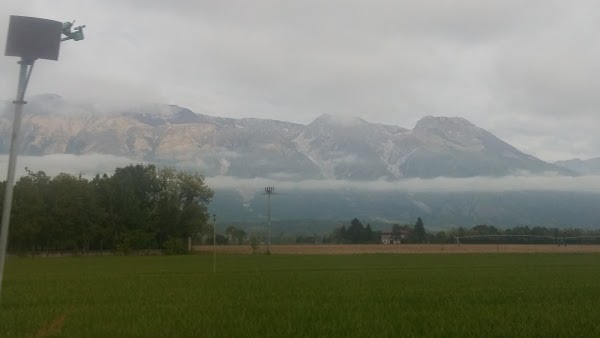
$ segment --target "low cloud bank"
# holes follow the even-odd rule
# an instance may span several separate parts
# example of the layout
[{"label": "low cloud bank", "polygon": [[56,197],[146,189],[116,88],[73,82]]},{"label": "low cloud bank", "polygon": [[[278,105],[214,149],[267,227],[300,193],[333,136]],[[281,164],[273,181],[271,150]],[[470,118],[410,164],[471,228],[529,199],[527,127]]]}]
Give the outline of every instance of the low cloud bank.
[{"label": "low cloud bank", "polygon": [[207,178],[207,182],[212,188],[243,190],[252,190],[261,191],[267,186],[274,186],[278,189],[284,190],[359,190],[379,192],[427,192],[431,193],[440,192],[497,192],[520,191],[564,191],[600,193],[600,176],[587,176],[573,177],[550,175],[528,175],[493,177],[450,178],[444,177],[429,179],[410,178],[392,182],[381,180],[372,181],[318,180],[289,181],[258,178],[252,179],[243,179],[224,176]]},{"label": "low cloud bank", "polygon": [[[262,191],[267,186],[274,186],[278,190],[303,190],[312,191],[335,190],[358,190],[378,192],[406,192],[411,193],[426,192],[430,193],[441,192],[497,192],[520,191],[568,191],[577,192],[600,193],[600,176],[584,176],[572,177],[553,174],[537,175],[524,173],[509,176],[497,177],[484,177],[454,178],[442,177],[430,179],[411,178],[391,182],[383,180],[365,181],[329,180],[288,180],[282,175],[280,179],[266,178],[238,178],[226,176],[207,177],[206,181],[209,186],[215,189],[229,189],[250,194]],[[47,175],[53,176],[62,172],[73,174],[81,174],[86,177],[92,177],[98,174],[112,174],[116,168],[143,162],[139,160],[110,155],[96,154],[78,156],[69,154],[55,154],[43,156],[19,156],[17,164],[17,176],[25,175],[25,166],[34,171],[44,171]],[[6,176],[8,155],[0,155],[0,180],[4,180]]]}]

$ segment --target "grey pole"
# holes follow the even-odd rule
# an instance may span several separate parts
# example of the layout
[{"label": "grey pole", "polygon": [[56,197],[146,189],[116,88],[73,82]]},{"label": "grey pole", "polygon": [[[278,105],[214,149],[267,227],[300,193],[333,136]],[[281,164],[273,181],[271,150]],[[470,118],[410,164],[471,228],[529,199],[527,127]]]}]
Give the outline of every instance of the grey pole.
[{"label": "grey pole", "polygon": [[216,273],[216,214],[213,214],[213,273]]},{"label": "grey pole", "polygon": [[271,201],[271,195],[275,193],[274,191],[275,187],[265,187],[265,192],[268,196],[268,232],[267,251],[267,255],[270,255],[271,253],[270,249],[271,245],[271,204],[270,199]]},{"label": "grey pole", "polygon": [[271,238],[271,204],[270,202],[271,196],[270,192],[268,195],[268,243],[267,254],[270,254]]},{"label": "grey pole", "polygon": [[[76,41],[84,40],[83,26],[76,27],[72,32],[72,23],[62,23],[57,21],[31,17],[10,15],[5,55],[20,57],[20,69],[17,90],[17,97],[14,103],[15,109],[8,165],[7,178],[4,189],[5,189],[2,216],[0,227],[0,295],[1,293],[8,239],[9,227],[16,168],[16,163],[20,141],[20,132],[25,94],[35,60],[42,59],[57,61],[61,42],[72,39]],[[61,39],[63,34],[67,38]]]},{"label": "grey pole", "polygon": [[20,142],[20,132],[22,117],[23,106],[26,102],[24,100],[25,93],[28,81],[28,66],[33,67],[34,60],[28,61],[22,58],[19,62],[20,68],[18,83],[17,96],[14,102],[15,106],[13,127],[11,141],[8,167],[7,178],[5,186],[5,192],[0,230],[0,295],[1,293],[7,244],[13,193],[17,155]]}]

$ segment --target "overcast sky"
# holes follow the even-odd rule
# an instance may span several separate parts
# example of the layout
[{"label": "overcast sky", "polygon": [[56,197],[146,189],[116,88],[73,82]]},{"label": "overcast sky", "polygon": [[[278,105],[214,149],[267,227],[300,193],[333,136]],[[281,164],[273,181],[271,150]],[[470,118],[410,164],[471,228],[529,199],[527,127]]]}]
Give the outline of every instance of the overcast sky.
[{"label": "overcast sky", "polygon": [[[426,115],[461,116],[486,129],[525,152],[549,161],[578,157],[585,158],[600,156],[600,43],[600,1],[489,1],[473,0],[433,1],[350,1],[289,1],[95,0],[0,0],[0,46],[4,46],[9,14],[34,16],[63,21],[76,19],[78,24],[87,24],[85,41],[62,44],[60,62],[38,61],[31,81],[29,94],[53,92],[71,99],[89,99],[107,101],[150,101],[177,104],[201,113],[220,116],[273,118],[307,124],[322,113],[363,117],[367,120],[412,128],[417,120]],[[0,99],[12,99],[15,94],[17,72],[16,59],[0,56]]]}]

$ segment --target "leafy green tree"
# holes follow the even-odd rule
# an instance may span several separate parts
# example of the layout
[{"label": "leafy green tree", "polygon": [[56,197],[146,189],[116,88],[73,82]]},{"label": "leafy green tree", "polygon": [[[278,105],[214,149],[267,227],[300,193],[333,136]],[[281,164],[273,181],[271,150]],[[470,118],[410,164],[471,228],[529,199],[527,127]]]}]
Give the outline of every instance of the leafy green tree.
[{"label": "leafy green tree", "polygon": [[181,215],[178,230],[176,233],[185,237],[191,236],[199,231],[203,225],[207,223],[210,217],[208,210],[208,206],[214,194],[212,190],[205,185],[203,176],[199,173],[185,172],[178,172],[175,188],[178,193],[178,201],[181,207]]},{"label": "leafy green tree", "polygon": [[440,231],[436,233],[435,238],[435,242],[440,243],[447,243],[449,240],[450,239],[448,235],[445,231]]},{"label": "leafy green tree", "polygon": [[312,235],[306,236],[297,236],[295,239],[295,243],[302,244],[316,244],[319,240],[319,238],[316,233]]},{"label": "leafy green tree", "polygon": [[101,250],[109,248],[113,248],[116,242],[116,237],[119,229],[118,222],[118,217],[113,198],[114,194],[114,190],[118,187],[113,186],[107,174],[103,174],[102,176],[98,175],[95,176],[90,183],[94,194],[96,205],[102,214],[100,219],[95,223],[92,232],[97,242],[97,248]]},{"label": "leafy green tree", "polygon": [[360,243],[364,240],[364,229],[365,231],[363,224],[356,218],[354,218],[351,222],[351,223],[348,229],[348,238],[350,242],[351,243],[355,244]]},{"label": "leafy green tree", "polygon": [[372,229],[370,224],[367,224],[367,226],[365,229],[363,239],[364,237],[363,243],[376,243],[377,241],[378,240],[374,238],[374,233]]},{"label": "leafy green tree", "polygon": [[103,189],[117,197],[108,199],[104,198],[106,210],[109,215],[116,234],[126,231],[138,229],[154,235],[158,246],[171,237],[175,237],[183,239],[196,236],[206,224],[209,217],[207,206],[214,193],[205,185],[203,177],[199,173],[178,172],[173,168],[156,169],[153,165],[138,165],[117,169],[114,175],[108,179],[108,186]]},{"label": "leafy green tree", "polygon": [[95,235],[103,242],[108,240],[113,247],[128,236],[123,235],[129,231],[138,230],[156,235],[157,231],[153,228],[152,217],[160,187],[158,184],[156,167],[152,165],[137,164],[115,169],[115,173],[111,176],[104,175],[95,177],[91,184],[97,196],[97,203],[106,215],[105,219],[95,230]]},{"label": "leafy green tree", "polygon": [[402,234],[403,230],[401,226],[398,224],[394,224],[392,227],[392,239],[395,243],[396,242],[402,241]]},{"label": "leafy green tree", "polygon": [[[379,243],[381,239],[381,232],[377,231],[373,231],[371,225],[368,223],[366,227],[355,217],[351,222],[348,228],[344,225],[338,228],[335,228],[329,236],[324,236],[322,242],[325,243],[350,243],[354,244],[369,243]],[[308,239],[301,237],[296,240],[304,241]],[[315,234],[315,242],[317,236]]]},{"label": "leafy green tree", "polygon": [[331,235],[331,241],[338,244],[348,243],[347,236],[347,230],[345,226],[343,226],[338,228],[334,229]]},{"label": "leafy green tree", "polygon": [[493,226],[483,225],[478,225],[472,228],[472,230],[478,235],[495,235],[499,233],[497,228]]},{"label": "leafy green tree", "polygon": [[185,254],[188,252],[183,240],[179,238],[169,238],[168,240],[163,243],[163,252],[168,255],[180,255]]},{"label": "leafy green tree", "polygon": [[237,242],[238,245],[242,245],[247,235],[245,231],[241,229],[236,229],[234,233],[234,237]]},{"label": "leafy green tree", "polygon": [[[115,249],[117,245],[125,251],[149,248],[160,248],[169,237],[182,239],[202,233],[207,226],[208,217],[207,207],[214,193],[205,185],[203,177],[199,173],[179,172],[172,168],[158,169],[152,165],[137,164],[116,169],[113,175],[97,175],[90,181],[82,177],[63,173],[51,178],[42,172],[33,172],[26,168],[27,175],[18,180],[15,189],[13,216],[10,238],[11,250],[28,250],[35,247],[57,250]],[[244,237],[237,231],[236,238]]]},{"label": "leafy green tree", "polygon": [[424,226],[424,224],[420,216],[418,218],[414,228],[414,234],[413,234],[415,242],[419,243],[423,243],[425,240],[426,236],[426,232]]},{"label": "leafy green tree", "polygon": [[51,199],[49,206],[49,225],[51,226],[54,239],[58,241],[59,248],[69,250],[81,250],[89,248],[91,237],[90,228],[94,221],[94,208],[89,207],[94,204],[91,188],[88,181],[80,176],[61,173],[53,178],[50,184],[49,188]]},{"label": "leafy green tree", "polygon": [[12,228],[9,234],[11,245],[18,250],[35,250],[43,244],[42,230],[47,221],[47,217],[46,212],[47,208],[45,194],[47,190],[50,179],[46,174],[42,172],[34,173],[27,168],[25,168],[27,175],[20,178],[15,185],[14,189],[13,206],[11,220]]},{"label": "leafy green tree", "polygon": [[221,234],[216,234],[216,244],[221,245],[227,245],[228,243],[228,238],[225,236]]}]

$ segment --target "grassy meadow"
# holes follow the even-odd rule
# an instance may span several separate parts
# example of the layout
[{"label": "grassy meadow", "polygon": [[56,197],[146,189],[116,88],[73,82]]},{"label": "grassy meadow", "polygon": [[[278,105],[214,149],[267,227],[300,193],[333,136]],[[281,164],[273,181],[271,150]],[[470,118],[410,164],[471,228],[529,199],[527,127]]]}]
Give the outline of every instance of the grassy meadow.
[{"label": "grassy meadow", "polygon": [[128,256],[41,258],[21,258],[11,257],[8,261],[0,303],[0,337],[389,337],[407,336],[468,337],[505,336],[558,336],[581,337],[600,336],[600,254],[420,254],[384,255],[226,255],[217,257],[217,274],[213,273],[212,255],[138,257]]}]

